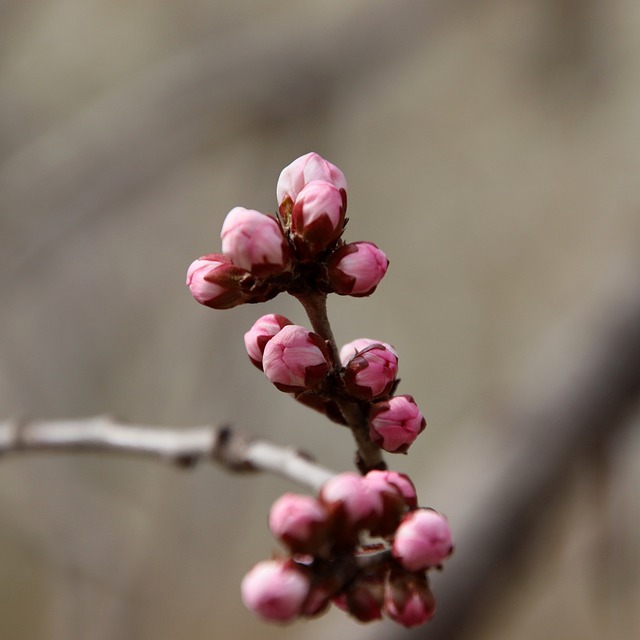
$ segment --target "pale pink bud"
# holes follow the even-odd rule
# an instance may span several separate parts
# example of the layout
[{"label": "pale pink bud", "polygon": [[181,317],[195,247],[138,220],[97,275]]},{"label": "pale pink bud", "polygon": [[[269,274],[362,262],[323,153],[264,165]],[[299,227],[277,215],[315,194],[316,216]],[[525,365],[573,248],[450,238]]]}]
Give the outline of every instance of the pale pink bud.
[{"label": "pale pink bud", "polygon": [[384,491],[387,484],[394,486],[402,497],[409,510],[417,508],[417,493],[414,485],[410,478],[405,474],[393,471],[372,470],[368,472],[364,479],[366,483],[371,483],[372,486],[379,487],[379,491]]},{"label": "pale pink bud", "polygon": [[426,426],[426,421],[411,395],[400,395],[376,403],[371,407],[369,418],[370,435],[371,439],[385,450],[392,453],[405,453],[409,447]]},{"label": "pale pink bud", "polygon": [[353,472],[345,472],[336,475],[323,485],[319,495],[320,500],[340,524],[339,531],[348,540],[358,533],[360,529],[376,527],[383,512],[383,503],[381,495],[377,492],[371,490],[363,481],[363,477]]},{"label": "pale pink bud", "polygon": [[344,345],[340,350],[340,360],[344,367],[354,355],[375,344],[383,345],[387,349],[393,353],[397,358],[397,353],[393,347],[389,344],[381,341],[364,338],[359,338]]},{"label": "pale pink bud", "polygon": [[[345,355],[343,378],[347,391],[358,399],[369,400],[386,396],[391,392],[394,386],[398,369],[398,358],[394,350],[383,343],[370,342],[372,343],[359,350],[353,348],[353,343],[344,346],[340,353],[341,357]],[[355,353],[347,360],[348,355],[350,351]],[[365,339],[361,339],[355,342],[362,343]]]},{"label": "pale pink bud", "polygon": [[186,279],[186,283],[195,299],[202,304],[217,309],[228,309],[243,303],[247,300],[240,286],[242,280],[250,275],[247,271],[233,264],[229,258],[220,254],[208,254],[196,260],[189,266]]},{"label": "pale pink bud", "polygon": [[267,377],[279,390],[287,392],[294,392],[315,386],[325,379],[330,367],[328,361],[328,353],[326,345],[320,336],[298,325],[288,325],[281,329],[265,346],[262,362],[264,371]]},{"label": "pale pink bud", "polygon": [[321,181],[311,181],[299,193],[295,201],[292,211],[290,229],[294,243],[303,256],[312,256],[324,250],[342,234],[344,226],[346,201],[342,192],[329,182]]},{"label": "pale pink bud", "polygon": [[262,277],[283,271],[289,265],[289,249],[282,230],[276,219],[260,212],[239,207],[234,207],[226,217],[221,230],[222,248],[223,254],[229,256],[236,265],[253,273],[258,276]]},{"label": "pale pink bud", "polygon": [[337,189],[346,191],[347,185],[343,172],[334,165],[322,158],[319,154],[312,152],[298,158],[282,170],[277,183],[277,203],[282,206],[283,201],[288,198],[294,203],[300,191],[310,182],[320,180],[333,184]]},{"label": "pale pink bud", "polygon": [[317,554],[326,539],[328,514],[323,505],[314,497],[289,493],[283,495],[272,505],[269,516],[269,526],[273,535],[285,544],[295,553]]},{"label": "pale pink bud", "polygon": [[242,600],[246,607],[251,611],[267,621],[282,622],[289,622],[301,615],[305,601],[309,593],[310,587],[310,579],[303,570],[289,560],[268,560],[257,563],[245,576],[241,585]]},{"label": "pale pink bud", "polygon": [[293,324],[286,317],[276,314],[268,314],[259,318],[248,332],[244,336],[244,341],[246,350],[252,363],[261,370],[263,370],[262,361],[263,353],[266,345],[270,340],[274,336],[285,326]]},{"label": "pale pink bud", "polygon": [[356,297],[364,297],[372,294],[386,273],[389,263],[387,257],[375,244],[368,242],[356,242],[343,245],[333,252],[328,263],[328,269],[329,279],[334,291],[340,295],[350,295]]},{"label": "pale pink bud", "polygon": [[431,509],[418,509],[407,514],[399,525],[394,538],[392,554],[407,571],[420,571],[430,567],[439,566],[451,553],[453,549],[453,543],[451,531],[446,517]]},{"label": "pale pink bud", "polygon": [[387,583],[384,605],[384,612],[389,618],[405,627],[410,628],[418,626],[430,620],[435,615],[435,600],[430,590],[425,576],[408,574],[398,571],[392,571]]}]

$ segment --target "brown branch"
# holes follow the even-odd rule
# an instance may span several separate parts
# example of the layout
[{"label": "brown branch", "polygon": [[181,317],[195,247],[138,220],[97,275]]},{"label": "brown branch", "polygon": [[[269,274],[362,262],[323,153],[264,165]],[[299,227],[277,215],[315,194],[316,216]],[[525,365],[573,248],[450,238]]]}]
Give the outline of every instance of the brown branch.
[{"label": "brown branch", "polygon": [[122,453],[148,457],[182,467],[191,467],[201,461],[214,461],[229,471],[236,472],[266,471],[279,475],[317,491],[335,473],[312,461],[308,456],[298,451],[254,438],[226,427],[161,428],[121,424],[106,415],[91,418],[51,421],[24,421],[12,420],[0,422],[0,455],[46,452],[70,453],[75,452]]},{"label": "brown branch", "polygon": [[[387,469],[380,447],[370,439],[367,415],[358,404],[338,397],[334,398],[357,444],[356,464],[361,472],[365,473],[373,469]],[[306,312],[314,331],[324,339],[330,350],[334,368],[341,366],[338,349],[327,314],[327,294],[309,294],[296,296]]]}]

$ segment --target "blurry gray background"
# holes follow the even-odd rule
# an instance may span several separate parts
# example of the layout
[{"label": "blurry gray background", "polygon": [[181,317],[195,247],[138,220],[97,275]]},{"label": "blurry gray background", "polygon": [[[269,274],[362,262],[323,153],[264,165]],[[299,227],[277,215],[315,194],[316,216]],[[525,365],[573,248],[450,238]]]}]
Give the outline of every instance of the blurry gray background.
[{"label": "blurry gray background", "polygon": [[[337,470],[351,468],[351,435],[278,393],[245,357],[242,336],[260,314],[277,311],[302,324],[306,320],[296,302],[281,296],[264,305],[217,312],[195,304],[183,282],[188,264],[199,255],[220,250],[219,228],[233,205],[273,212],[277,174],[296,157],[314,149],[344,170],[349,184],[349,240],[373,240],[392,261],[386,278],[371,299],[331,299],[329,309],[339,343],[365,336],[393,343],[400,355],[401,392],[414,394],[430,425],[407,456],[387,457],[392,467],[413,473],[423,502],[449,514],[460,545],[479,520],[490,522],[494,514],[473,512],[509,445],[518,440],[518,407],[541,403],[616,308],[638,286],[640,252],[640,4],[634,0],[424,0],[372,1],[132,0],[4,0],[0,5],[0,408],[1,416],[76,417],[108,412],[141,424],[184,426],[228,421],[255,434],[303,447]],[[391,624],[361,626],[335,610],[316,622],[273,628],[256,621],[240,604],[239,585],[245,570],[277,548],[266,527],[267,507],[281,492],[296,488],[277,477],[234,477],[210,466],[183,472],[151,462],[116,457],[36,455],[0,460],[0,637],[9,640],[185,640],[250,638],[405,637]],[[639,634],[640,434],[637,411],[597,449],[568,463],[549,508],[534,512],[519,555],[477,589],[483,612],[474,614],[464,638],[526,640],[540,637],[626,640]],[[530,465],[545,458],[545,441],[530,450]]]}]

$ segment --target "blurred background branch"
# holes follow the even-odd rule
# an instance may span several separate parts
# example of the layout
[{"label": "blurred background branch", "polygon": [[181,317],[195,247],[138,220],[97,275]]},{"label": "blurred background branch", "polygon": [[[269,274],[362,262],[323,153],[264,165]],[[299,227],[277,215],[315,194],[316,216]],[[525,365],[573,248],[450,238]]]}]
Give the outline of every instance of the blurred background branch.
[{"label": "blurred background branch", "polygon": [[0,422],[0,455],[46,452],[71,453],[80,452],[132,454],[139,456],[146,456],[184,468],[192,467],[202,461],[214,461],[230,472],[269,471],[317,491],[334,473],[313,462],[309,455],[264,441],[257,440],[227,427],[198,427],[174,429],[121,424],[108,417],[100,416],[92,418],[60,421],[23,421],[19,420]]}]

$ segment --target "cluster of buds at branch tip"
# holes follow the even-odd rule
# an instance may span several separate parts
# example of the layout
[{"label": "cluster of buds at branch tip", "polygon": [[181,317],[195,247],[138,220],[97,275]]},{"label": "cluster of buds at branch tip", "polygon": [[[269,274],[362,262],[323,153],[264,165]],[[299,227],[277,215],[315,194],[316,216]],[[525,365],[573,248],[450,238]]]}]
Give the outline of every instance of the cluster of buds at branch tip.
[{"label": "cluster of buds at branch tip", "polygon": [[384,252],[371,242],[343,240],[347,205],[347,182],[341,170],[314,152],[292,161],[281,173],[276,186],[277,214],[271,215],[237,206],[225,217],[221,232],[222,253],[208,254],[193,262],[187,272],[187,285],[197,302],[216,309],[227,309],[246,303],[260,303],[286,291],[300,301],[311,323],[312,331],[276,313],[261,316],[243,337],[248,358],[278,390],[290,394],[298,402],[351,429],[357,444],[356,465],[361,473],[340,473],[324,483],[315,497],[286,493],[272,505],[268,527],[289,555],[258,563],[245,577],[241,587],[244,604],[265,621],[284,622],[319,615],[333,603],[363,623],[386,617],[410,628],[431,619],[436,608],[426,572],[441,565],[454,549],[447,518],[430,509],[419,508],[415,488],[408,476],[387,469],[380,451],[405,454],[427,424],[412,395],[398,395],[398,352],[388,343],[360,337],[338,349],[325,309],[328,293],[362,298],[375,292],[390,264]]},{"label": "cluster of buds at branch tip", "polygon": [[383,252],[371,243],[361,242],[346,244],[341,238],[346,224],[347,186],[343,173],[336,167],[315,153],[309,153],[295,161],[281,172],[277,187],[278,215],[273,216],[239,206],[232,209],[225,218],[221,232],[222,254],[210,254],[194,262],[189,269],[187,284],[198,302],[217,309],[226,309],[240,304],[262,302],[286,291],[294,295],[313,293],[334,293],[358,297],[371,295],[387,271],[388,261]]},{"label": "cluster of buds at branch tip", "polygon": [[276,622],[289,622],[300,617],[311,617],[325,611],[331,602],[363,623],[385,616],[406,627],[412,627],[431,619],[435,610],[435,601],[429,588],[426,570],[440,565],[453,550],[451,534],[444,517],[432,510],[418,508],[415,488],[408,476],[394,472],[371,471],[364,476],[348,472],[336,475],[324,484],[317,497],[287,493],[273,504],[269,516],[269,526],[273,534],[287,549],[291,556],[261,562],[248,572],[242,584],[242,595],[246,606],[263,619]]}]

